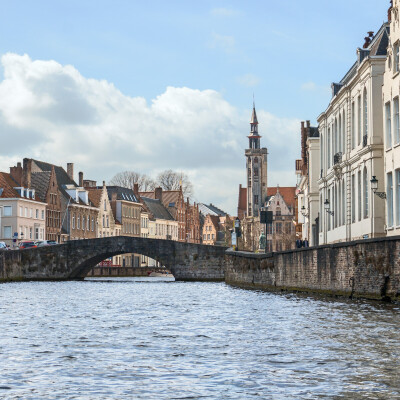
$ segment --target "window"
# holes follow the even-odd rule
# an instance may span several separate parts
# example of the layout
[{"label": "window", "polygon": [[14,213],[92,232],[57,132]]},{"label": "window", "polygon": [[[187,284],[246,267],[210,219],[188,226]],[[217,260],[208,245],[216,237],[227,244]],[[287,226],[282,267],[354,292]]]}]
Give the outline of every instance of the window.
[{"label": "window", "polygon": [[282,223],[280,222],[276,222],[276,232],[277,234],[281,234],[282,232]]},{"label": "window", "polygon": [[362,144],[361,143],[361,120],[362,122],[361,115],[361,96],[362,95],[358,96],[358,102],[357,106],[358,110],[358,116],[357,114],[358,119],[357,123],[358,137],[358,145]]},{"label": "window", "polygon": [[342,149],[343,155],[346,151],[346,115],[344,111],[343,110],[342,125],[343,123],[342,130]]},{"label": "window", "polygon": [[33,216],[33,209],[32,208],[28,211],[30,211],[30,218],[34,217]]},{"label": "window", "polygon": [[33,239],[33,229],[31,226],[29,229],[29,238],[32,239]]},{"label": "window", "polygon": [[368,197],[369,193],[368,186],[369,182],[368,181],[368,175],[366,167],[364,167],[363,176],[363,189],[364,193],[363,200],[363,208],[364,212],[363,216],[364,218],[368,218],[369,212],[369,206]]},{"label": "window", "polygon": [[45,212],[43,209],[41,212],[41,219],[44,220],[45,216]]},{"label": "window", "polygon": [[328,132],[327,147],[327,157],[328,169],[331,165],[331,139],[330,128],[328,128]]},{"label": "window", "polygon": [[254,170],[254,177],[258,177],[258,167],[255,167]]},{"label": "window", "polygon": [[388,173],[387,176],[387,223],[388,227],[393,227],[393,182],[392,173]]},{"label": "window", "polygon": [[351,191],[352,195],[351,196],[351,208],[352,206],[351,213],[351,217],[352,223],[354,223],[356,219],[355,206],[355,197],[356,199],[355,190],[355,175],[353,174],[351,178]]},{"label": "window", "polygon": [[363,132],[364,136],[367,136],[368,134],[368,105],[367,92],[366,88],[364,88],[363,99],[363,107],[364,111],[363,120]]},{"label": "window", "polygon": [[393,133],[394,139],[394,143],[396,144],[400,143],[400,131],[399,112],[399,97],[395,97],[393,101],[393,112],[394,126]]},{"label": "window", "polygon": [[400,50],[399,43],[396,43],[394,46],[394,71],[395,73],[399,72],[400,68],[399,66],[400,56],[399,52]]},{"label": "window", "polygon": [[337,152],[341,152],[342,150],[342,118],[340,114],[339,116],[338,134],[338,147]]},{"label": "window", "polygon": [[38,219],[39,219],[39,210],[38,209],[34,210],[36,211],[35,214],[35,218]]},{"label": "window", "polygon": [[323,136],[321,132],[320,142],[321,140],[320,149],[320,160],[321,172],[323,172],[324,166],[324,156],[323,158],[324,151],[324,147]]},{"label": "window", "polygon": [[342,213],[342,225],[345,225],[346,221],[346,191],[345,182],[343,178],[342,180],[342,203],[341,207]]},{"label": "window", "polygon": [[396,195],[395,199],[396,203],[396,225],[399,226],[400,224],[400,171],[399,169],[395,171],[396,181]]},{"label": "window", "polygon": [[7,217],[8,216],[12,216],[12,206],[4,206],[3,209],[3,216]]},{"label": "window", "polygon": [[354,102],[352,102],[351,109],[351,149],[354,149],[355,147],[355,106]]},{"label": "window", "polygon": [[23,216],[23,207],[20,206],[19,211],[20,209],[19,214],[22,218]]},{"label": "window", "polygon": [[77,229],[80,229],[80,215],[78,215],[77,220]]},{"label": "window", "polygon": [[82,230],[84,231],[86,228],[86,220],[85,216],[82,216]]},{"label": "window", "polygon": [[3,237],[6,239],[11,239],[12,233],[12,227],[10,226],[4,226],[3,232],[4,231]]},{"label": "window", "polygon": [[93,233],[94,229],[94,217],[92,217],[91,226],[92,229],[91,229]]},{"label": "window", "polygon": [[106,199],[105,201],[104,199],[104,211],[108,210],[107,209]]},{"label": "window", "polygon": [[392,145],[391,125],[391,109],[390,102],[387,102],[385,105],[385,134],[386,144],[386,148],[390,148]]},{"label": "window", "polygon": [[358,186],[357,190],[358,196],[358,221],[362,220],[361,219],[361,204],[362,206],[361,199],[361,171],[358,171],[358,183],[357,181]]},{"label": "window", "polygon": [[39,240],[39,228],[35,228],[35,240]]},{"label": "window", "polygon": [[73,214],[72,217],[72,229],[75,229],[75,214]]},{"label": "window", "polygon": [[254,203],[257,204],[258,204],[259,196],[258,195],[254,195]]}]

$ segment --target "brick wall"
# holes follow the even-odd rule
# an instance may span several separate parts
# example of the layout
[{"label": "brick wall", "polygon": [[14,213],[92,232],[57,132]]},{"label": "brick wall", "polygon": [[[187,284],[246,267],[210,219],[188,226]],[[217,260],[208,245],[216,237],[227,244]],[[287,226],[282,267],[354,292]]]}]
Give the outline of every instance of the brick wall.
[{"label": "brick wall", "polygon": [[226,256],[226,266],[225,279],[227,283],[276,290],[295,290],[319,293],[378,299],[386,298],[395,299],[400,296],[400,237],[395,237],[338,244],[271,254],[253,254],[229,251]]}]

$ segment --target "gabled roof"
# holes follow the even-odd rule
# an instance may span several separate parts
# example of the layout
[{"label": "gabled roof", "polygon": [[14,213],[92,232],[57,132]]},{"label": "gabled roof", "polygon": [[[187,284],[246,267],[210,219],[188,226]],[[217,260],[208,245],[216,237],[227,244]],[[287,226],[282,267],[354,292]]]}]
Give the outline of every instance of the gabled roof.
[{"label": "gabled roof", "polygon": [[51,175],[51,171],[46,171],[44,172],[36,172],[31,174],[31,187],[35,189],[35,193],[38,198],[43,201],[46,201],[46,197],[49,185]]},{"label": "gabled roof", "polygon": [[[176,190],[164,191],[163,189],[162,194],[162,203],[168,210],[174,219],[176,219],[177,207],[178,201],[179,203],[179,197],[181,192],[180,190]],[[153,191],[149,192],[141,192],[139,193],[140,197],[144,197],[152,199],[155,199],[155,193],[156,192]]]},{"label": "gabled roof", "polygon": [[58,184],[60,188],[63,185],[73,185],[76,187],[78,186],[75,181],[70,178],[67,173],[64,169],[63,167],[48,163],[37,160],[31,159],[42,172],[49,171],[50,173],[53,166],[54,166],[55,171]]},{"label": "gabled roof", "polygon": [[217,232],[218,232],[219,228],[219,216],[209,214],[208,216],[207,214],[206,220],[209,219],[212,224]]},{"label": "gabled roof", "polygon": [[[133,190],[131,189],[119,186],[107,186],[107,190],[109,198],[109,200],[112,200],[112,194],[115,193],[117,194],[117,200],[120,200],[132,202],[139,203],[139,202]],[[101,187],[97,187],[98,189]]]},{"label": "gabled roof", "polygon": [[154,217],[155,219],[174,220],[174,219],[170,213],[160,201],[161,200],[148,198],[147,197],[141,196],[142,201],[143,201],[148,209]]},{"label": "gabled roof", "polygon": [[225,216],[228,214],[226,213],[212,204],[208,205],[207,205],[203,203],[200,203],[198,204],[200,213],[201,213],[204,215],[210,215]]},{"label": "gabled roof", "polygon": [[16,181],[12,178],[10,174],[4,172],[0,172],[0,198],[21,198],[20,194],[13,188],[19,186]]},{"label": "gabled roof", "polygon": [[90,202],[93,203],[94,206],[98,208],[100,207],[100,202],[103,190],[102,189],[87,187],[85,188],[88,192],[88,194]]},{"label": "gabled roof", "polygon": [[267,190],[267,198],[276,195],[276,194],[279,189],[279,192],[283,198],[287,206],[294,208],[295,205],[296,187],[268,187]]}]

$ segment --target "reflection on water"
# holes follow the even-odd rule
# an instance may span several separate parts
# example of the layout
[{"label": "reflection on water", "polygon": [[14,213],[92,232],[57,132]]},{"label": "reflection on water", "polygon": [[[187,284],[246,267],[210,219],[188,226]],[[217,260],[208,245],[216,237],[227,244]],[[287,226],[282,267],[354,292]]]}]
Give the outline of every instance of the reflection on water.
[{"label": "reflection on water", "polygon": [[232,288],[222,283],[183,283],[164,278],[111,278],[105,280],[93,279],[82,282],[44,282],[10,283],[0,285],[0,399],[262,399],[400,399],[400,306],[379,303],[338,301],[286,294],[278,294]]}]

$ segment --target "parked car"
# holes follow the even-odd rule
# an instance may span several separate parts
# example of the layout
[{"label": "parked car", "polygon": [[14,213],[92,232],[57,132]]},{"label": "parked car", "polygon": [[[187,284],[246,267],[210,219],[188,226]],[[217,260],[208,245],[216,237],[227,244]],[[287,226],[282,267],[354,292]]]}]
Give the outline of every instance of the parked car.
[{"label": "parked car", "polygon": [[20,242],[18,246],[19,249],[36,248],[37,246],[35,242],[33,241],[22,241],[24,242]]},{"label": "parked car", "polygon": [[55,245],[59,244],[55,241],[49,240],[45,240],[37,243],[37,247],[41,247]]}]

